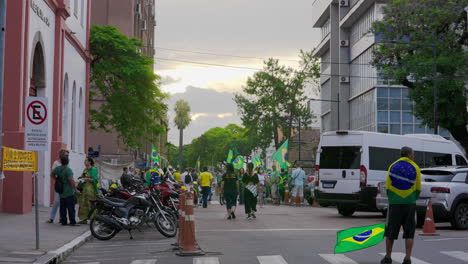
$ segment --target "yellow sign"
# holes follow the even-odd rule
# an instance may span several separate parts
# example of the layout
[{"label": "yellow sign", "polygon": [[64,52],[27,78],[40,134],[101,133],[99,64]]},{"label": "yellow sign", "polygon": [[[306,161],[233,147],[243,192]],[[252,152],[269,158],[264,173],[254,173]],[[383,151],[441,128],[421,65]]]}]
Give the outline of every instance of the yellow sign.
[{"label": "yellow sign", "polygon": [[3,147],[3,152],[2,167],[3,171],[37,171],[37,156],[36,152],[30,151],[19,150],[6,147]]}]

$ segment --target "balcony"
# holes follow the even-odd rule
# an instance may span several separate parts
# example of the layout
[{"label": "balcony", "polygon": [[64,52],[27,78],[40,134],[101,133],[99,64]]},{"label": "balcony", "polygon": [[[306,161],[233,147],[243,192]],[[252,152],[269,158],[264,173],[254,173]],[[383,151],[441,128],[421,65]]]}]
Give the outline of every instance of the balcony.
[{"label": "balcony", "polygon": [[326,21],[329,17],[330,14],[329,9],[330,11],[330,5],[333,3],[337,3],[337,0],[315,0],[312,5],[312,23],[313,27],[321,27]]},{"label": "balcony", "polygon": [[349,11],[343,19],[341,19],[340,23],[340,27],[343,28],[348,28],[352,26],[355,21],[359,19],[375,2],[375,0],[361,0],[357,2],[356,2]]}]

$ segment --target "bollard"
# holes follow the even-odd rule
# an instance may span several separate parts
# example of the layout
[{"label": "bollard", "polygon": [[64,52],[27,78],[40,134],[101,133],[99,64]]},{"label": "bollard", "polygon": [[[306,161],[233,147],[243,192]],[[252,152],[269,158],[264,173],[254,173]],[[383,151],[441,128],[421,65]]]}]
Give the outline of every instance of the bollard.
[{"label": "bollard", "polygon": [[176,254],[179,256],[201,256],[206,254],[198,248],[195,236],[195,223],[194,210],[193,193],[189,191],[186,195],[185,207],[184,222],[184,226],[181,232],[181,236],[180,251]]}]

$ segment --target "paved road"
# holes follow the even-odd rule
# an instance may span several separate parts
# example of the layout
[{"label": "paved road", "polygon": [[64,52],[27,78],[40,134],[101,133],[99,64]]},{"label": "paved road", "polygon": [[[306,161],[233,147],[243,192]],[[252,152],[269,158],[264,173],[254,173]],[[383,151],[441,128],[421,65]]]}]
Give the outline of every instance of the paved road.
[{"label": "paved road", "polygon": [[[212,204],[208,209],[196,208],[197,241],[208,254],[201,258],[175,256],[170,246],[174,239],[165,239],[156,230],[148,229],[141,233],[134,233],[135,240],[129,240],[129,235],[123,232],[111,241],[101,241],[93,240],[85,245],[68,258],[66,263],[87,263],[102,264],[109,263],[116,264],[120,263],[145,264],[159,263],[178,264],[239,264],[304,264],[317,263],[331,264],[378,263],[384,251],[384,243],[361,251],[338,255],[332,255],[337,231],[349,227],[376,224],[384,221],[380,214],[370,213],[358,213],[349,219],[338,215],[335,208],[319,208],[305,207],[297,208],[286,206],[267,206],[259,209],[258,218],[254,220],[246,220],[240,206],[237,219],[233,221],[224,220],[224,209],[219,205]],[[418,264],[430,263],[435,264],[468,263],[468,231],[454,231],[446,224],[438,225],[441,236],[435,237],[416,237],[413,263]],[[404,249],[402,240],[397,240],[395,250],[394,263],[402,263]]]}]

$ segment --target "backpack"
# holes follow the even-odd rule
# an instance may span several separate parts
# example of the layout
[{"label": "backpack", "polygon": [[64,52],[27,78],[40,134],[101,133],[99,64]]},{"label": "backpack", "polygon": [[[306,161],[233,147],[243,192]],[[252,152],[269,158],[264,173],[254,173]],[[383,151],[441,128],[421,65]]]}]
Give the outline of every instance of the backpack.
[{"label": "backpack", "polygon": [[192,176],[189,174],[188,173],[185,177],[185,184],[190,184],[193,180],[192,181]]},{"label": "backpack", "polygon": [[63,182],[61,180],[59,176],[56,176],[56,180],[54,185],[54,189],[56,193],[62,194],[64,190]]}]

